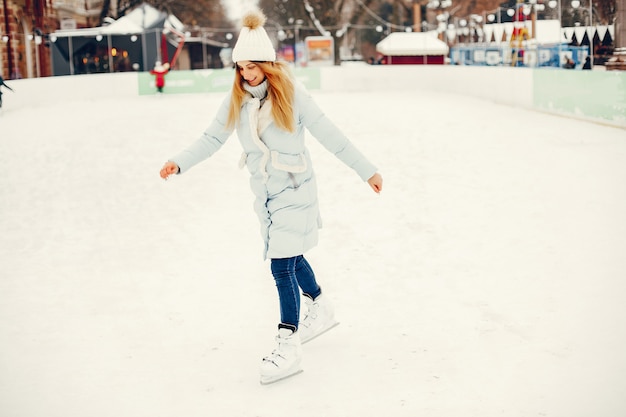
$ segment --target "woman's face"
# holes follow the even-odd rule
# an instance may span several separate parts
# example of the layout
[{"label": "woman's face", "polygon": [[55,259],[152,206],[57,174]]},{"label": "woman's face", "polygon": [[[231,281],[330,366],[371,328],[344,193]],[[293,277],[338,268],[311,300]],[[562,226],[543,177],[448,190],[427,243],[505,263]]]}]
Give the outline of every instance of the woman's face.
[{"label": "woman's face", "polygon": [[255,63],[251,61],[242,61],[237,63],[238,70],[243,79],[247,81],[250,86],[256,86],[263,82],[265,78],[265,74],[259,66]]}]

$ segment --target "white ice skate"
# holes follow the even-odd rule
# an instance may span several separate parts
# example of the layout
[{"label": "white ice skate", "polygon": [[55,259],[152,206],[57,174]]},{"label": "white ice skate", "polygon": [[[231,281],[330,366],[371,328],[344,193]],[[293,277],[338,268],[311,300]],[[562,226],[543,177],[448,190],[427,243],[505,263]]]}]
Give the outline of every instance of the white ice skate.
[{"label": "white ice skate", "polygon": [[302,353],[301,344],[298,331],[295,333],[288,329],[281,328],[276,339],[278,346],[269,356],[263,358],[260,369],[261,378],[260,381],[262,385],[270,384],[302,372],[300,365],[302,357]]},{"label": "white ice skate", "polygon": [[324,295],[320,294],[314,301],[305,295],[304,300],[308,309],[305,314],[304,319],[300,321],[298,332],[300,336],[301,343],[303,344],[311,340],[333,328],[339,324],[334,317],[334,310],[332,304]]}]

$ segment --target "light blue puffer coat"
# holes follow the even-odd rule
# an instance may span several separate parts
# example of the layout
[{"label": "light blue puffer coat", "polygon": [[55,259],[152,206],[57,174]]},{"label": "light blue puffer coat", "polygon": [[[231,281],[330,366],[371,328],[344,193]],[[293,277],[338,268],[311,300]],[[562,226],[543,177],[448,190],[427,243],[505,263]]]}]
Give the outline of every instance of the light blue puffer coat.
[{"label": "light blue puffer coat", "polygon": [[[303,254],[318,243],[318,228],[322,227],[319,213],[316,180],[309,153],[305,145],[305,127],[328,150],[350,167],[365,181],[376,173],[376,169],[333,123],[325,116],[304,87],[296,84],[294,107],[295,129],[293,133],[277,128],[271,116],[271,102],[268,98],[261,108],[259,99],[251,96],[244,99],[237,128],[237,135],[243,148],[241,167],[245,165],[251,174],[250,185],[256,198],[254,207],[261,224],[261,233],[265,243],[264,258],[286,258]],[[213,122],[196,142],[170,160],[178,165],[181,173],[214,154],[232,134],[232,129],[225,128],[230,100],[230,93],[223,102]]]}]

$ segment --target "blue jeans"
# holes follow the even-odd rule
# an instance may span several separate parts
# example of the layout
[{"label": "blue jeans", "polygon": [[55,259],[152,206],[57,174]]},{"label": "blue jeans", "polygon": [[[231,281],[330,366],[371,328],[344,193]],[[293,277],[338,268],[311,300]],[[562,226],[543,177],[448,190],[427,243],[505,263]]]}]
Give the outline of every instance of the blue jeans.
[{"label": "blue jeans", "polygon": [[300,255],[295,257],[275,259],[271,259],[271,269],[276,285],[279,297],[281,321],[280,327],[288,328],[296,332],[298,327],[300,312],[300,288],[306,297],[307,296],[313,300],[321,294],[321,289],[317,283],[312,268],[303,256]]}]

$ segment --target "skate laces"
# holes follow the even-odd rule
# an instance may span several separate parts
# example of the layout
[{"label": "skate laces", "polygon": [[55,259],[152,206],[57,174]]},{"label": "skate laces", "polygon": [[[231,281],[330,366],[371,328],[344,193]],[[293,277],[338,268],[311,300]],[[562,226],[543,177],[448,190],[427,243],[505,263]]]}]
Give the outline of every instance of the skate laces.
[{"label": "skate laces", "polygon": [[302,321],[301,325],[305,326],[306,327],[310,327],[314,321],[318,318],[319,314],[320,307],[318,303],[316,302],[309,302],[311,303],[307,303],[308,307],[308,311],[307,311],[303,320]]},{"label": "skate laces", "polygon": [[277,366],[278,366],[277,360],[281,359],[283,360],[287,360],[287,357],[285,356],[284,347],[290,344],[289,341],[279,335],[274,338],[278,344],[278,347],[271,352],[271,354],[263,358],[263,362],[270,362]]},{"label": "skate laces", "polygon": [[277,349],[275,349],[271,354],[263,358],[263,362],[268,362],[273,364],[278,367],[278,364],[277,360],[286,360],[286,357]]}]

